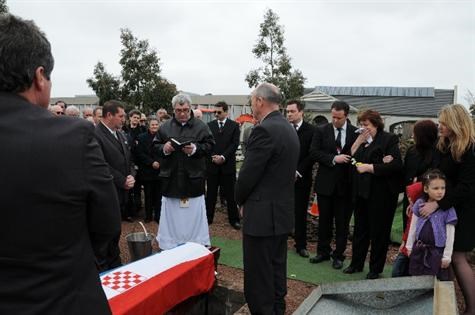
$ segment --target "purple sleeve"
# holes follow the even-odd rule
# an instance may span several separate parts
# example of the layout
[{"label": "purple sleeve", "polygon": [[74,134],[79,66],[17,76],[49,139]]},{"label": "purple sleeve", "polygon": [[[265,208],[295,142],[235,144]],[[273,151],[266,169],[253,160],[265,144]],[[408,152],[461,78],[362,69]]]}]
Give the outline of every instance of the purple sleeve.
[{"label": "purple sleeve", "polygon": [[426,201],[422,198],[419,198],[414,204],[412,208],[412,212],[418,217],[420,217],[420,211],[419,213],[421,205],[421,204],[425,202]]},{"label": "purple sleeve", "polygon": [[456,224],[458,220],[455,209],[452,207],[443,213],[445,213],[446,214],[445,221],[446,224],[451,224],[455,225]]}]

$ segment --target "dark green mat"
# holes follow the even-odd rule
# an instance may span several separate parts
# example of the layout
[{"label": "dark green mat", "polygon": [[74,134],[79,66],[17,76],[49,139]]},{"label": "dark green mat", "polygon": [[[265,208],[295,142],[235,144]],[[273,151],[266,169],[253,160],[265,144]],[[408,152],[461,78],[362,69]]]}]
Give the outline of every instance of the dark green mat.
[{"label": "dark green mat", "polygon": [[[369,270],[367,264],[363,272],[350,275],[345,274],[340,270],[333,269],[330,261],[323,262],[319,264],[310,264],[308,259],[300,257],[292,250],[288,250],[288,262],[287,270],[288,278],[317,284],[357,280],[365,279],[366,274]],[[212,245],[217,246],[221,248],[219,263],[228,266],[243,269],[242,254],[242,242],[239,240],[230,240],[219,237],[212,237]],[[386,278],[391,276],[392,266],[387,265],[382,276]],[[345,267],[349,265],[348,259],[345,263]]]}]

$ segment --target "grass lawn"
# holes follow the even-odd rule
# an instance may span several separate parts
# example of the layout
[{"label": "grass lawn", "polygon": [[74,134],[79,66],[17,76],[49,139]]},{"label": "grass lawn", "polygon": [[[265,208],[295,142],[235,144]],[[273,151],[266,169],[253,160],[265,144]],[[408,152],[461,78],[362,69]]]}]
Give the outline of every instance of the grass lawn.
[{"label": "grass lawn", "polygon": [[401,203],[396,210],[395,216],[394,216],[391,234],[391,241],[395,242],[396,243],[401,243],[402,233],[403,233],[402,214],[403,208],[402,203]]},{"label": "grass lawn", "polygon": [[[343,274],[341,270],[336,270],[332,268],[330,260],[319,264],[310,264],[308,259],[300,257],[294,251],[290,250],[288,252],[288,269],[287,267],[288,278],[299,280],[316,284],[345,281],[360,280],[365,278],[366,274],[369,270],[367,264],[363,273],[358,273],[350,275]],[[217,246],[221,248],[220,263],[235,268],[243,269],[242,254],[242,244],[241,240],[231,240],[220,237],[212,237],[212,245]],[[391,233],[391,241],[400,243],[402,234],[402,203],[396,210]],[[392,265],[386,265],[382,276],[387,278],[391,276]],[[349,265],[348,259],[345,263],[345,267]]]},{"label": "grass lawn", "polygon": [[[287,270],[288,278],[317,284],[357,280],[363,280],[369,270],[366,264],[365,269],[362,273],[356,273],[351,275],[345,274],[340,270],[333,269],[330,261],[323,262],[319,264],[310,264],[307,258],[303,258],[299,256],[293,251],[289,249],[288,254],[288,263]],[[239,240],[230,240],[219,237],[212,237],[212,245],[217,246],[221,248],[221,254],[218,262],[228,266],[243,269],[242,256],[242,242]],[[382,276],[386,278],[390,277],[392,266],[386,266]],[[345,263],[345,267],[349,265],[348,259]]]}]

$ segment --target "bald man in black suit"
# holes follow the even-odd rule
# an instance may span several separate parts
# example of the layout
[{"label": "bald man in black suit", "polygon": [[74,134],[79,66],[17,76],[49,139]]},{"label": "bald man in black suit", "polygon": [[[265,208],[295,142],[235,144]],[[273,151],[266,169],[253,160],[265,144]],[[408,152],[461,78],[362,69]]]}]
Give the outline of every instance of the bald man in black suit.
[{"label": "bald man in black suit", "polygon": [[296,132],[279,111],[279,105],[281,101],[281,94],[277,87],[268,83],[262,83],[251,93],[251,105],[254,117],[259,121],[250,135],[245,159],[239,173],[236,185],[236,202],[240,205],[243,216],[243,250],[244,272],[244,291],[246,300],[252,314],[285,314],[285,296],[287,292],[286,278],[287,238],[293,229],[294,213],[294,184],[299,152],[299,142]]}]

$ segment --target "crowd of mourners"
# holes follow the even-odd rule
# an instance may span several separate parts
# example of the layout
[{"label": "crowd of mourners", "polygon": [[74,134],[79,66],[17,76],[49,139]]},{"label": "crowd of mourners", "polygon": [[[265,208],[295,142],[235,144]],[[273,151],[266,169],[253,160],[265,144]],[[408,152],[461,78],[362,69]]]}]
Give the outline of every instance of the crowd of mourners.
[{"label": "crowd of mourners", "polygon": [[[354,229],[351,264],[342,271],[349,274],[363,271],[368,252],[370,252],[368,280],[378,278],[385,265],[391,229],[400,193],[403,192],[403,240],[393,268],[392,277],[415,275],[433,275],[442,280],[451,280],[455,274],[468,301],[471,297],[470,282],[473,275],[465,256],[475,246],[470,226],[474,216],[475,159],[473,123],[467,110],[462,105],[448,105],[440,112],[438,124],[429,119],[417,121],[413,127],[413,143],[403,158],[400,153],[398,136],[384,131],[383,119],[378,112],[371,110],[361,111],[357,117],[359,128],[352,126],[348,118],[349,105],[338,100],[331,105],[332,122],[315,126],[303,121],[304,103],[291,99],[286,106],[286,116],[297,132],[300,142],[299,162],[295,178],[295,227],[292,233],[297,254],[303,257],[310,257],[306,248],[307,216],[314,163],[319,162],[315,186],[320,213],[318,235],[317,255],[309,259],[310,264],[332,259],[332,267],[342,269],[347,241],[350,217],[354,215]],[[236,173],[235,154],[243,132],[228,116],[228,104],[219,101],[213,110],[217,120],[211,121],[204,133],[210,143],[207,159],[206,186],[202,182],[200,194],[204,198],[198,206],[202,211],[177,215],[177,211],[184,206],[179,204],[163,216],[159,239],[162,249],[172,248],[182,242],[192,240],[209,246],[208,224],[212,224],[219,187],[221,191],[221,204],[227,205],[230,225],[236,229],[241,228],[238,207],[233,197]],[[147,117],[137,109],[129,111],[127,122],[120,130],[126,138],[136,171],[135,184],[128,192],[128,201],[122,212],[123,220],[132,221],[138,217],[142,201],[141,194],[143,188],[144,196],[145,222],[155,221],[160,224],[162,205],[162,187],[160,173],[161,158],[156,153],[156,148],[166,156],[163,145],[172,138],[168,133],[161,141],[159,130],[166,121],[179,122],[182,113],[175,105],[185,105],[185,118],[180,123],[189,123],[195,118],[188,95],[181,94],[172,101],[174,113],[170,116],[164,108]],[[97,126],[102,120],[102,106],[84,109],[81,116]],[[81,117],[77,109],[72,110],[61,100],[49,108],[54,115],[69,115]],[[183,228],[184,221],[193,222],[195,234],[184,234],[190,227]],[[234,127],[229,135],[223,133],[226,121]],[[231,164],[228,174],[223,174],[222,164]],[[176,192],[180,203],[192,201]],[[177,134],[177,141],[185,141],[186,137]],[[218,143],[218,152],[210,153]],[[335,233],[334,250],[330,247]],[[245,137],[242,146],[247,145]]]},{"label": "crowd of mourners", "polygon": [[[314,265],[330,260],[333,268],[347,274],[363,272],[369,251],[369,269],[366,279],[378,279],[385,265],[392,226],[399,195],[403,193],[403,243],[393,267],[393,276],[433,275],[441,280],[457,279],[465,300],[467,314],[475,314],[475,276],[466,255],[475,248],[475,133],[473,120],[464,105],[452,104],[442,108],[436,123],[432,120],[416,121],[413,130],[414,144],[402,158],[397,135],[386,131],[382,114],[370,109],[359,111],[355,127],[349,119],[350,105],[342,101],[334,101],[330,106],[331,121],[316,126],[304,120],[305,104],[299,100],[288,100],[282,115],[282,94],[274,84],[261,83],[251,92],[250,105],[255,121],[246,129],[230,118],[230,105],[221,101],[214,105],[214,120],[204,123],[200,109],[194,109],[190,95],[179,93],[172,98],[170,115],[163,107],[148,117],[135,108],[126,115],[124,103],[110,100],[94,108],[79,109],[60,101],[50,105],[51,78],[54,62],[49,42],[34,23],[8,14],[0,15],[0,141],[3,145],[0,162],[3,181],[0,198],[3,202],[0,236],[0,313],[70,314],[75,313],[108,314],[110,310],[99,282],[98,272],[122,266],[120,255],[121,220],[131,222],[137,219],[143,204],[145,222],[158,222],[157,241],[164,251],[188,241],[210,246],[209,225],[213,223],[217,198],[226,206],[229,226],[243,233],[244,291],[251,314],[285,314],[287,247],[288,234],[292,234],[296,253]],[[312,191],[316,193],[320,214],[315,255],[311,257],[307,249],[307,212]],[[351,263],[344,267],[350,219],[354,216]],[[244,152],[244,160],[237,174],[236,153],[240,144]]]}]

